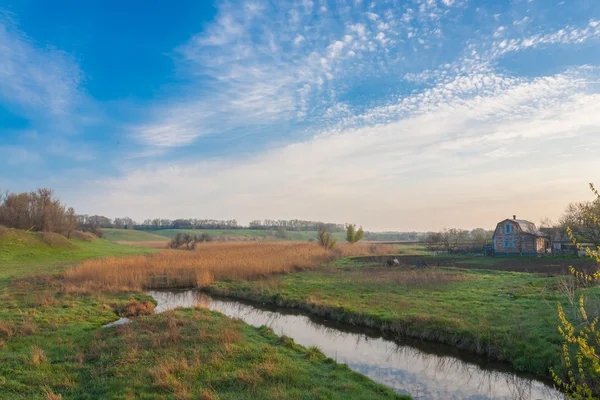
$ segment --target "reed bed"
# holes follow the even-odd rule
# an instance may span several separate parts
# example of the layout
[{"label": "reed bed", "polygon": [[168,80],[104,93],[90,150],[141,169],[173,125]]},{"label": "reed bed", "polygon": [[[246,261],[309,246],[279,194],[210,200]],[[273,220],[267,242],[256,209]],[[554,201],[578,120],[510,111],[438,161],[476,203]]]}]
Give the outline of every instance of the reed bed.
[{"label": "reed bed", "polygon": [[313,268],[322,263],[340,256],[389,253],[390,247],[368,244],[338,245],[334,251],[327,250],[315,243],[297,242],[272,242],[203,243],[193,251],[175,250],[165,250],[155,254],[124,257],[110,257],[85,261],[64,273],[65,288],[70,291],[137,290],[182,287],[205,287],[217,280],[253,280],[277,273],[286,273]]}]

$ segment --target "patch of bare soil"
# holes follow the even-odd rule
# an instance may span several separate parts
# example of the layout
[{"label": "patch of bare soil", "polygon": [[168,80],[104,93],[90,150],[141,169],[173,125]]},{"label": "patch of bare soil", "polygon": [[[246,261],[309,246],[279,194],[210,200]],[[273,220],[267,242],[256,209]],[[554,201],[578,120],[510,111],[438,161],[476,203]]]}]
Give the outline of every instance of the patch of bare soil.
[{"label": "patch of bare soil", "polygon": [[426,266],[455,267],[473,269],[485,269],[517,272],[540,273],[550,275],[570,275],[569,268],[571,266],[578,270],[587,272],[595,271],[599,268],[595,261],[586,258],[574,259],[567,259],[548,257],[533,258],[531,257],[503,257],[499,256],[494,258],[469,256],[461,257],[457,257],[406,255],[392,257],[388,256],[358,257],[354,259],[358,260],[381,263],[385,265],[387,261],[395,258],[401,263],[397,266],[411,267],[418,266],[428,267]]}]

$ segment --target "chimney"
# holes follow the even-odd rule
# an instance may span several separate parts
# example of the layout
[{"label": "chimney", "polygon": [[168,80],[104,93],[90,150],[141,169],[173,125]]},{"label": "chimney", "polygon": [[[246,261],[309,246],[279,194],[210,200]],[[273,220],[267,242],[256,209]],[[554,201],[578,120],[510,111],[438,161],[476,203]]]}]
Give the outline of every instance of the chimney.
[{"label": "chimney", "polygon": [[513,220],[516,220],[516,215],[513,215]]}]

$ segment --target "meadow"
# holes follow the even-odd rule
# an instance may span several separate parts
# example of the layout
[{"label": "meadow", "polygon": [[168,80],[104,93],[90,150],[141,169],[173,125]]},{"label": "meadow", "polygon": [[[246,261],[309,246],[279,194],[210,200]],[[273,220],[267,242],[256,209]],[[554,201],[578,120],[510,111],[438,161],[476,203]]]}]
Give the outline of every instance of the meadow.
[{"label": "meadow", "polygon": [[575,319],[579,292],[584,292],[592,309],[597,309],[600,304],[600,290],[596,288],[577,290],[569,276],[550,276],[538,274],[481,269],[431,266],[423,268],[405,265],[391,267],[380,261],[369,261],[372,257],[352,259],[340,259],[314,269],[287,275],[274,275],[262,280],[244,281],[217,281],[207,289],[212,293],[293,308],[300,308],[325,318],[373,327],[396,335],[413,337],[449,344],[455,347],[509,362],[518,370],[531,372],[548,376],[550,366],[562,371],[560,353],[562,338],[558,332],[557,302],[561,302],[570,317]]},{"label": "meadow", "polygon": [[[317,239],[317,231],[285,231],[285,237],[281,237],[276,230],[240,229],[167,229],[146,231],[119,229],[108,228],[103,230],[106,239],[112,241],[144,242],[159,241],[164,241],[169,239],[179,233],[183,234],[188,233],[194,235],[208,234],[218,240],[226,238],[232,240],[259,240],[278,241],[282,240],[299,241],[313,241]],[[345,232],[336,232],[332,234],[335,239],[341,241],[345,240]]]},{"label": "meadow", "polygon": [[389,254],[395,250],[393,246],[387,245],[359,244],[350,245],[342,244],[330,251],[315,243],[299,242],[266,242],[262,243],[230,242],[200,243],[194,251],[166,250],[151,255],[126,257],[108,257],[86,261],[66,271],[64,277],[66,284],[79,290],[138,290],[163,288],[194,287],[203,288],[219,280],[253,280],[269,276],[273,274],[290,273],[314,268],[323,263],[337,258],[352,255],[366,255]]},{"label": "meadow", "polygon": [[[195,309],[179,310],[153,315],[153,300],[136,289],[124,287],[99,286],[94,289],[69,281],[68,272],[76,262],[104,264],[99,260],[161,259],[166,262],[178,262],[178,257],[199,257],[186,251],[158,253],[151,249],[121,245],[98,239],[68,239],[57,236],[50,238],[24,231],[3,230],[1,235],[0,290],[0,399],[93,399],[97,398],[232,399],[242,397],[259,399],[276,398],[314,398],[407,399],[323,356],[317,348],[305,348],[284,337],[278,337],[266,328],[258,329],[207,310]],[[133,317],[132,324],[111,328],[101,327],[121,316]],[[289,269],[308,259],[294,256],[302,253],[290,250],[286,254],[294,260]],[[272,257],[270,265],[256,261],[255,266],[265,268],[260,274],[268,273],[278,259]],[[220,250],[220,254],[230,253],[230,261],[240,260],[241,250]]]},{"label": "meadow", "polygon": [[[455,347],[512,363],[515,369],[548,376],[550,366],[562,371],[556,305],[560,301],[570,317],[576,316],[578,293],[585,293],[593,310],[600,305],[598,288],[576,289],[563,267],[576,259],[489,258],[472,256],[432,256],[419,245],[339,244],[331,251],[311,242],[276,241],[222,242],[200,243],[195,250],[159,250],[118,244],[82,236],[70,239],[12,230],[1,231],[0,276],[0,398],[65,398],[130,397],[153,398],[157,392],[165,398],[236,398],[236,392],[255,398],[402,398],[325,357],[317,349],[298,346],[286,338],[278,338],[265,328],[257,329],[207,310],[187,309],[152,315],[153,300],[142,293],[145,289],[186,287],[199,288],[212,293],[304,310],[329,319],[377,328],[389,333],[449,344]],[[102,330],[101,326],[122,316],[134,317],[130,325]],[[386,262],[398,258],[398,265]]]},{"label": "meadow", "polygon": [[43,273],[54,273],[62,271],[68,266],[83,260],[97,257],[148,254],[156,251],[151,249],[135,247],[114,243],[104,240],[98,240],[81,235],[68,240],[64,236],[56,234],[44,234],[0,227],[0,282],[9,278],[26,274]]}]

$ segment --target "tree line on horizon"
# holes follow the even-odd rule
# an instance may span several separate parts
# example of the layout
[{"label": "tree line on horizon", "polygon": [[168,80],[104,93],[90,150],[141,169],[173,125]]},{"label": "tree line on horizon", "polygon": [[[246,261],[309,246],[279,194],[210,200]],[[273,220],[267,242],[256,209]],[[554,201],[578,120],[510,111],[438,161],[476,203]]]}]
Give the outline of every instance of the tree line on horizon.
[{"label": "tree line on horizon", "polygon": [[[225,220],[209,219],[146,219],[141,224],[128,217],[110,219],[104,216],[77,214],[72,207],[68,207],[59,200],[51,189],[41,188],[34,191],[17,193],[6,191],[0,193],[0,226],[32,231],[55,232],[70,237],[73,231],[78,230],[90,232],[98,236],[102,236],[102,228],[111,228],[145,230],[176,229],[243,229],[272,230],[284,233],[288,231],[312,231],[345,232],[348,225],[295,219],[291,220],[253,220],[246,226],[240,225],[236,219]],[[430,250],[450,250],[465,247],[469,245],[482,247],[491,240],[493,230],[478,228],[470,231],[453,228],[435,232],[364,232],[364,240],[402,241],[424,241]],[[550,237],[566,235],[567,227],[571,228],[574,237],[581,243],[600,246],[600,228],[591,216],[600,214],[600,200],[575,202],[569,204],[556,223],[544,218],[539,229]]]}]

